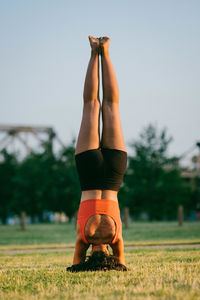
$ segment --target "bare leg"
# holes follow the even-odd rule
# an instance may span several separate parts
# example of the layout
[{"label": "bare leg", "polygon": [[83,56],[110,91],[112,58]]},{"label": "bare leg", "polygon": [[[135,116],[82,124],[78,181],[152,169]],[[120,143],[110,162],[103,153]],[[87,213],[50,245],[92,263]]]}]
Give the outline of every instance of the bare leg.
[{"label": "bare leg", "polygon": [[83,95],[84,101],[82,120],[75,153],[76,154],[83,152],[87,150],[99,148],[100,144],[99,131],[100,106],[99,95],[99,60],[98,56],[99,46],[99,40],[89,36],[90,43],[92,51],[91,52],[91,56],[88,67],[85,80],[84,91]]},{"label": "bare leg", "polygon": [[123,135],[120,118],[119,107],[119,92],[118,85],[114,69],[109,56],[109,49],[108,51],[110,39],[108,37],[104,37],[100,38],[101,54],[102,71],[103,87],[103,104],[102,108],[103,118],[103,129],[101,143],[102,148],[106,148],[115,149],[119,150],[126,151],[126,148],[124,140]]},{"label": "bare leg", "polygon": [[[110,38],[104,37],[100,38],[101,54],[102,71],[103,89],[103,103],[102,107],[103,121],[103,129],[101,143],[102,148],[117,149],[117,150],[126,151],[126,148],[123,136],[120,117],[119,108],[119,92],[118,85],[114,69],[109,56],[109,46]],[[120,233],[119,240],[113,245],[111,245],[113,252],[114,256],[118,257],[120,263],[125,264],[124,255],[123,238]],[[117,192],[110,190],[102,190],[102,199],[117,199]]]}]

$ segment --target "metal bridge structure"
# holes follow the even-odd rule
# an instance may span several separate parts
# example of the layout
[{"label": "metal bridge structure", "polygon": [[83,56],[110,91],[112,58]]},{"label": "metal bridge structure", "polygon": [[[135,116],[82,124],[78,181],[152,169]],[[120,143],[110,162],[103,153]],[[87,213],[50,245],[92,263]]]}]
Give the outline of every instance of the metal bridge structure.
[{"label": "metal bridge structure", "polygon": [[30,142],[30,137],[40,143],[49,142],[53,147],[53,141],[56,140],[60,145],[64,147],[64,145],[52,127],[36,126],[23,126],[17,125],[19,126],[9,125],[0,125],[0,152],[1,150],[6,149],[17,141],[19,143],[25,148],[26,152],[26,154],[30,152],[33,147],[32,146]]}]

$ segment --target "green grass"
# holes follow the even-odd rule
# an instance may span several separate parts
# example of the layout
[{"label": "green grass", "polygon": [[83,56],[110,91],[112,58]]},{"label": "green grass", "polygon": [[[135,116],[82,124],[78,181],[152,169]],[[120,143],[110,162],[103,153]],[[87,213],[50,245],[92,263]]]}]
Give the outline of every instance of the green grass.
[{"label": "green grass", "polygon": [[126,251],[126,259],[129,272],[118,272],[114,271],[104,272],[89,272],[74,274],[69,273],[65,271],[66,266],[70,265],[72,261],[72,253],[40,253],[9,255],[1,255],[0,282],[0,299],[8,300],[9,299],[66,299],[152,299],[195,299],[200,299],[200,255],[199,250],[192,249],[160,250],[145,250]]},{"label": "green grass", "polygon": [[0,245],[27,245],[50,244],[71,243],[75,243],[75,225],[66,223],[67,224],[41,224],[27,225],[25,231],[22,231],[19,226],[15,225],[16,226],[0,226]]},{"label": "green grass", "polygon": [[[34,252],[34,248],[57,248],[69,246],[73,246],[75,241],[75,228],[74,224],[37,224],[33,225],[28,225],[26,231],[22,232],[18,226],[0,226],[0,294],[0,299],[7,300],[11,299],[20,300],[28,299],[32,300],[39,299],[90,299],[107,299],[111,300],[118,299],[178,299],[191,300],[200,299],[200,253],[199,249],[191,249],[187,248],[179,249],[148,249],[126,250],[126,261],[129,272],[119,272],[113,271],[105,272],[89,272],[74,274],[66,272],[66,267],[72,265],[73,251],[69,252]],[[196,243],[200,243],[200,223],[185,223],[183,227],[179,227],[176,223],[138,223],[136,222],[131,224],[130,228],[123,230],[125,245],[142,245]],[[5,254],[1,250],[12,249],[19,249],[30,248],[32,253],[18,254]]]},{"label": "green grass", "polygon": [[[125,244],[129,245],[136,244],[153,244],[174,243],[200,243],[200,222],[185,222],[183,227],[179,227],[176,222],[153,222],[151,223],[133,222],[128,229],[123,229],[123,233]],[[76,234],[74,224],[37,224],[33,225],[27,225],[27,229],[22,232],[19,226],[0,226],[0,246],[25,245],[44,245],[48,244],[52,246],[56,244],[69,244],[74,245]]]}]

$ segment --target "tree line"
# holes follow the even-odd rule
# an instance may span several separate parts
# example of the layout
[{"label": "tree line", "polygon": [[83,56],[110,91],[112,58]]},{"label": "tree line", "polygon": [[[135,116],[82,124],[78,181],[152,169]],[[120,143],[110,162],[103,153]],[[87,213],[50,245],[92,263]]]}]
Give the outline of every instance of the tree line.
[{"label": "tree line", "polygon": [[[33,151],[22,160],[19,160],[16,153],[8,153],[5,149],[1,151],[0,170],[0,218],[4,224],[8,216],[12,214],[19,214],[23,211],[30,216],[33,221],[36,215],[42,222],[42,215],[45,210],[56,212],[65,212],[70,220],[74,216],[78,209],[81,193],[74,159],[75,143],[73,140],[70,146],[64,147],[57,154],[53,153],[51,144],[47,142],[42,144],[42,151]],[[176,219],[178,205],[184,205],[185,214],[188,215],[197,208],[197,194],[196,189],[187,182],[183,180],[177,158],[168,156],[168,147],[172,140],[168,135],[166,129],[158,130],[154,125],[149,125],[143,129],[138,139],[129,146],[133,150],[133,154],[128,156],[128,162],[127,171],[124,177],[124,181],[119,193],[119,198],[120,208],[129,207],[131,215],[136,219],[139,219],[142,213],[147,215],[149,220],[171,220]]]}]

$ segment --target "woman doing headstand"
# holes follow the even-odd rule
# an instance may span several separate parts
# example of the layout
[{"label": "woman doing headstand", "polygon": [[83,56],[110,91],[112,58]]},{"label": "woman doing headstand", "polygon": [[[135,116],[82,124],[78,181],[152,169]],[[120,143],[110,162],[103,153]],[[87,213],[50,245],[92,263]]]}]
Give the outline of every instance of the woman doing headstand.
[{"label": "woman doing headstand", "polygon": [[[83,97],[84,103],[82,120],[76,148],[75,157],[82,192],[77,221],[77,236],[73,264],[74,265],[67,270],[72,271],[106,269],[117,269],[126,270],[125,265],[121,221],[117,195],[126,169],[127,159],[126,147],[123,136],[121,125],[119,109],[119,93],[117,81],[114,70],[109,55],[109,45],[110,39],[107,37],[95,38],[89,36],[91,51],[91,56],[86,74]],[[103,97],[102,108],[99,98],[99,54],[101,57],[103,92]],[[85,262],[87,250],[92,243],[92,254],[88,261]],[[103,123],[102,134],[100,139],[100,116],[101,110]],[[110,245],[113,251],[113,255],[109,255],[108,245]]]}]

